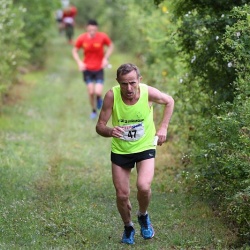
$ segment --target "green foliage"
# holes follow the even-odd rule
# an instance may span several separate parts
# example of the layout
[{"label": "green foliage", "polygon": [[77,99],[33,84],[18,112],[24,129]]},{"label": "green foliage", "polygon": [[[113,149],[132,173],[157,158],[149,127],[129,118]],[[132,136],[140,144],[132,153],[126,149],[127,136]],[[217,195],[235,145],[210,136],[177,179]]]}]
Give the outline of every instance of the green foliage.
[{"label": "green foliage", "polygon": [[[237,20],[234,24],[230,26],[226,26],[226,31],[223,37],[222,42],[218,51],[222,55],[224,60],[227,61],[230,67],[234,68],[238,76],[245,78],[249,71],[249,67],[250,53],[249,54],[250,48],[250,29],[249,31],[250,23],[250,6],[245,5],[244,7],[240,8],[234,8],[231,13],[229,17],[232,19]],[[250,93],[246,93],[247,95]]]},{"label": "green foliage", "polygon": [[28,45],[25,39],[25,35],[23,31],[24,23],[21,17],[26,13],[26,9],[21,7],[18,8],[13,5],[11,0],[0,0],[0,29],[1,33],[0,38],[0,49],[1,53],[0,68],[0,95],[4,93],[12,83],[16,77],[17,72],[17,68],[28,58]]},{"label": "green foliage", "polygon": [[0,43],[1,56],[0,67],[0,96],[7,92],[9,88],[16,80],[19,70],[28,64],[31,64],[36,67],[43,65],[46,55],[46,46],[49,36],[49,30],[53,20],[53,12],[58,3],[57,1],[36,1],[20,0],[16,1],[12,0],[0,0],[0,32],[1,30]]},{"label": "green foliage", "polygon": [[96,19],[100,24],[100,21],[99,20],[102,15],[102,9],[105,14],[106,14],[105,1],[94,0],[90,1],[82,0],[75,0],[74,3],[74,4],[77,8],[76,23],[81,26],[85,26],[88,20],[91,19]]},{"label": "green foliage", "polygon": [[174,2],[175,6],[175,13],[179,16],[184,15],[190,11],[191,9],[195,9],[199,12],[206,14],[209,12],[212,13],[216,13],[216,11],[219,17],[222,13],[220,12],[225,12],[230,11],[233,7],[237,6],[241,6],[245,5],[249,1],[245,0],[235,0],[231,1],[225,0],[179,0]]},{"label": "green foliage", "polygon": [[207,104],[209,106],[227,101],[233,102],[235,88],[231,85],[237,79],[237,73],[234,68],[230,66],[221,53],[218,53],[222,38],[225,32],[227,26],[232,26],[239,18],[246,21],[246,14],[236,18],[231,16],[231,11],[234,6],[242,6],[246,1],[223,1],[219,0],[213,1],[194,1],[190,0],[188,1],[176,1],[175,12],[182,22],[178,30],[178,41],[184,53],[183,56],[189,68],[189,79],[192,81],[197,81],[202,88],[211,95],[216,91],[216,95],[211,102]]},{"label": "green foliage", "polygon": [[46,54],[46,44],[48,40],[49,36],[49,29],[51,26],[53,20],[53,12],[58,5],[58,1],[43,0],[43,1],[36,0],[32,1],[26,0],[17,0],[19,1],[14,1],[16,6],[23,6],[26,10],[26,12],[23,16],[23,20],[24,24],[23,31],[25,34],[26,39],[30,46],[29,53],[31,55],[30,62],[35,66],[43,66]]},{"label": "green foliage", "polygon": [[230,17],[236,20],[232,26],[227,26],[218,51],[224,61],[228,62],[234,70],[237,77],[231,84],[234,90],[234,101],[231,103],[226,103],[215,106],[217,115],[212,115],[211,117],[196,121],[196,129],[192,135],[192,139],[195,144],[195,150],[192,151],[193,157],[193,163],[197,170],[195,177],[198,185],[198,189],[202,192],[204,198],[209,199],[212,204],[216,204],[219,208],[222,214],[238,227],[239,233],[244,241],[250,240],[249,228],[250,214],[250,195],[249,191],[250,185],[250,100],[250,87],[249,83],[250,79],[249,52],[249,41],[250,37],[249,24],[247,16],[249,12],[249,6],[235,8],[231,12]]},{"label": "green foliage", "polygon": [[159,5],[160,3],[164,1],[165,0],[154,0],[154,4],[156,5]]},{"label": "green foliage", "polygon": [[218,116],[214,116],[210,119],[206,119],[196,131],[194,138],[197,147],[194,153],[195,157],[194,162],[198,170],[196,177],[199,190],[203,192],[204,198],[209,199],[211,203],[218,205],[225,217],[230,217],[232,221],[236,222],[243,236],[249,237],[248,231],[250,216],[249,204],[250,198],[249,193],[250,181],[250,170],[249,172],[250,156],[249,154],[250,150],[250,102],[249,99],[241,105],[236,104],[232,105],[220,106],[221,109],[228,112]]},{"label": "green foliage", "polygon": [[137,36],[135,36],[134,45],[135,52],[141,63],[142,75],[146,75],[147,83],[160,88],[164,91],[171,92],[175,90],[166,85],[170,82],[172,83],[176,80],[172,78],[176,76],[178,66],[180,65],[177,55],[177,48],[174,37],[174,33],[176,28],[175,24],[171,23],[172,16],[170,13],[168,4],[164,3],[157,7],[152,3],[148,2],[143,4],[137,1],[128,11],[128,19],[130,19],[135,26]]}]

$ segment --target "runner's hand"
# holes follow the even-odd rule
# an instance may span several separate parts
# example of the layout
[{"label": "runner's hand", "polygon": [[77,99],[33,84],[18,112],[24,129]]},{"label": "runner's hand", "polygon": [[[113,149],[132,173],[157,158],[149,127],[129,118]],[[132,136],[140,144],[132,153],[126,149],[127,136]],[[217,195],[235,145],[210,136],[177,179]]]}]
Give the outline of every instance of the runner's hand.
[{"label": "runner's hand", "polygon": [[120,127],[118,126],[116,126],[112,129],[111,136],[117,138],[121,138],[123,135],[125,131]]},{"label": "runner's hand", "polygon": [[158,141],[157,145],[161,146],[165,141],[166,143],[167,133],[167,129],[163,128],[161,128],[157,131],[156,135],[158,136]]},{"label": "runner's hand", "polygon": [[86,64],[81,61],[79,61],[78,64],[79,71],[82,71],[86,70]]},{"label": "runner's hand", "polygon": [[106,68],[104,67],[108,66],[108,60],[105,58],[103,58],[102,63],[102,68]]}]

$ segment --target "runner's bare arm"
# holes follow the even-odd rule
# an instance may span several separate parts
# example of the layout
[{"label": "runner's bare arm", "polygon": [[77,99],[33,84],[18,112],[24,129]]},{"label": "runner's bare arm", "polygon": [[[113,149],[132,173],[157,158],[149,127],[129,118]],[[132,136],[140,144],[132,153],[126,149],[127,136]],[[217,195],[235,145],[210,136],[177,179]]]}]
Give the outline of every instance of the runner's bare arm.
[{"label": "runner's bare arm", "polygon": [[103,57],[102,64],[102,68],[105,68],[108,64],[108,60],[113,51],[114,47],[113,43],[111,41],[111,44],[107,47],[104,58]]},{"label": "runner's bare arm", "polygon": [[159,138],[158,141],[158,145],[161,145],[166,141],[167,133],[168,126],[173,112],[174,106],[174,99],[170,96],[164,93],[153,87],[149,86],[148,85],[149,101],[149,102],[153,102],[158,104],[165,105],[162,120],[156,134]]},{"label": "runner's bare arm", "polygon": [[105,54],[105,58],[108,59],[111,55],[114,49],[114,45],[111,41],[111,43],[108,47]]},{"label": "runner's bare arm", "polygon": [[82,60],[80,58],[78,52],[78,48],[74,47],[72,50],[72,53],[73,57],[77,63],[79,70],[80,71],[82,71],[86,69],[86,67]]},{"label": "runner's bare arm", "polygon": [[124,130],[118,126],[117,126],[113,128],[107,126],[107,123],[111,117],[114,100],[113,91],[111,90],[109,90],[106,94],[104,98],[102,107],[96,126],[96,132],[100,135],[104,137],[113,137],[120,138],[123,134]]}]

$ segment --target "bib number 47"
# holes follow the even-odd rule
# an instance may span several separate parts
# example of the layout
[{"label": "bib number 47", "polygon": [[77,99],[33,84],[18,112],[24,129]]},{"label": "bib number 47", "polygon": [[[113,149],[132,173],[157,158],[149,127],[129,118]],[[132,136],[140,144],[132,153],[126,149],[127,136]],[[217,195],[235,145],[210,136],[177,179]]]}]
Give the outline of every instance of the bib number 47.
[{"label": "bib number 47", "polygon": [[136,130],[130,130],[128,133],[128,137],[132,138],[136,138]]}]

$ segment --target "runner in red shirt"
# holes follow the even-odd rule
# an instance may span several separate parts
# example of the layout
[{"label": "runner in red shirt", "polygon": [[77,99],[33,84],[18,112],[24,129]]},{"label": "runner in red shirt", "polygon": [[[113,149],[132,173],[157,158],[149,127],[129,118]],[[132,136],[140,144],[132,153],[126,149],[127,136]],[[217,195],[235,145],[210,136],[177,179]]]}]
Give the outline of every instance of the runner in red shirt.
[{"label": "runner in red shirt", "polygon": [[[108,59],[113,51],[113,44],[111,40],[108,35],[102,32],[98,32],[98,23],[94,20],[89,20],[87,27],[87,32],[80,35],[76,40],[75,45],[72,51],[73,56],[78,65],[79,70],[83,72],[83,76],[85,83],[86,81],[88,91],[91,108],[92,108],[91,119],[95,119],[97,116],[96,108],[100,109],[102,105],[102,95],[104,79],[104,69],[108,64]],[[82,48],[84,55],[83,61],[80,58],[78,52]]]},{"label": "runner in red shirt", "polygon": [[62,20],[64,27],[66,35],[67,38],[69,43],[71,44],[74,42],[72,41],[74,34],[74,29],[75,19],[74,21],[76,14],[77,16],[77,11],[76,7],[71,5],[72,6],[67,7],[63,12]]}]

